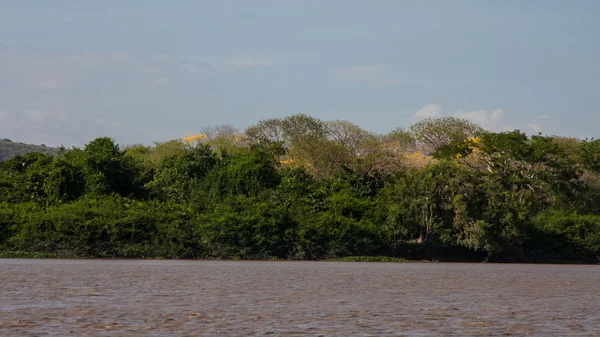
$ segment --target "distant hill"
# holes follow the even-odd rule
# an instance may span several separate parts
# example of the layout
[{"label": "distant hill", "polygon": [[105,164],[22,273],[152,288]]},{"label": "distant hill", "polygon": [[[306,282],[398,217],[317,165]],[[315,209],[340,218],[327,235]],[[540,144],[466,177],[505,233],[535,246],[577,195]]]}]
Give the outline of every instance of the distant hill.
[{"label": "distant hill", "polygon": [[32,152],[41,152],[47,154],[54,155],[58,153],[59,148],[48,147],[44,145],[40,145],[28,144],[17,142],[13,142],[8,139],[0,139],[0,161],[8,160],[18,155],[26,154]]}]

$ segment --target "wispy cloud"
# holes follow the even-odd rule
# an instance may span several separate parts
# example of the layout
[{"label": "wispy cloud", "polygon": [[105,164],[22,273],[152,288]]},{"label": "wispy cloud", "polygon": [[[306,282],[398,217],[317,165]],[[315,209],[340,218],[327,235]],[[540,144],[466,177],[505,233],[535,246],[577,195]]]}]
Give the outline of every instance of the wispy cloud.
[{"label": "wispy cloud", "polygon": [[451,88],[464,88],[465,84],[465,80],[447,80],[435,78],[435,79],[420,76],[414,74],[402,67],[396,66],[392,64],[374,64],[358,64],[345,66],[333,67],[328,70],[330,77],[336,80],[341,81],[388,87],[390,86],[410,88],[436,87]]},{"label": "wispy cloud", "polygon": [[260,68],[271,67],[282,64],[282,60],[278,57],[273,55],[256,55],[252,56],[240,56],[227,58],[223,63],[225,67],[242,68]]},{"label": "wispy cloud", "polygon": [[465,119],[477,124],[486,129],[493,131],[505,131],[511,129],[511,125],[504,120],[505,112],[503,109],[496,109],[492,111],[484,110],[477,110],[469,111],[459,110],[454,113],[453,116]]},{"label": "wispy cloud", "polygon": [[[202,96],[203,89],[211,87],[215,80],[214,75],[251,69],[264,69],[287,63],[278,55],[233,55],[219,58],[189,54],[113,52],[59,52],[40,49],[12,48],[0,48],[0,89],[6,94],[0,103],[0,136],[18,140],[56,145],[65,144],[80,145],[98,136],[109,136],[125,143],[146,142],[180,136],[176,126],[169,124],[174,118],[165,112],[175,106],[195,107],[197,98]],[[152,115],[152,122],[146,116]]]},{"label": "wispy cloud", "polygon": [[238,56],[221,59],[182,60],[175,56],[161,55],[160,60],[167,61],[178,64],[181,69],[189,73],[200,74],[214,73],[228,71],[233,71],[237,69],[258,68],[269,68],[284,64],[283,58],[273,55]]},{"label": "wispy cloud", "polygon": [[[149,136],[160,137],[156,132],[131,132],[139,127],[140,120],[126,124],[118,121],[124,116],[133,119],[150,106],[146,98],[148,94],[159,95],[153,102],[168,102],[175,91],[175,84],[184,74],[172,58],[149,55],[138,55],[124,52],[106,53],[63,53],[40,50],[12,49],[0,49],[0,87],[11,93],[3,97],[0,118],[0,136],[15,140],[53,145],[68,144],[75,145],[84,143],[95,137],[107,135],[129,142],[140,141],[140,135],[149,135],[142,141],[148,141]],[[102,120],[106,122],[96,123]]]},{"label": "wispy cloud", "polygon": [[180,67],[184,70],[191,73],[197,73],[199,74],[208,73],[212,70],[210,69],[201,67],[195,64],[187,63],[185,64],[181,64]]},{"label": "wispy cloud", "polygon": [[383,80],[386,73],[386,68],[384,65],[376,64],[364,64],[362,65],[354,65],[343,67],[339,67],[330,69],[330,74],[336,79],[341,81],[364,82],[373,82]]},{"label": "wispy cloud", "polygon": [[39,123],[43,123],[46,118],[46,113],[42,112],[41,110],[35,109],[33,110],[28,110],[24,111],[24,115],[28,117],[32,122]]},{"label": "wispy cloud", "polygon": [[63,111],[46,110],[39,108],[34,109],[18,110],[0,110],[0,136],[3,138],[8,138],[29,143],[41,143],[56,146],[61,144],[70,138],[69,134],[76,130],[80,130],[77,119]]},{"label": "wispy cloud", "polygon": [[[506,119],[506,114],[504,110],[500,108],[493,110],[466,110],[460,109],[451,114],[451,116],[468,120],[478,125],[487,130],[498,132],[512,130],[513,126]],[[443,115],[441,106],[436,104],[429,104],[416,111],[413,115],[413,117],[418,119],[436,117],[442,117]],[[536,117],[539,120],[548,118],[550,117],[546,115]]]},{"label": "wispy cloud", "polygon": [[80,53],[57,53],[40,51],[34,52],[19,50],[5,50],[0,50],[0,65],[4,78],[11,81],[16,85],[22,85],[31,89],[48,90],[56,90],[80,87],[91,79],[105,78],[110,77],[122,79],[140,79],[147,80],[159,76],[165,69],[166,64],[155,61],[146,61],[129,53],[123,52],[99,53],[84,52]]},{"label": "wispy cloud", "polygon": [[413,114],[413,117],[418,118],[439,117],[442,115],[441,108],[441,106],[436,104],[429,104],[421,108]]},{"label": "wispy cloud", "polygon": [[535,116],[527,125],[528,128],[532,130],[536,133],[541,133],[543,130],[543,122],[550,119],[551,117],[552,116],[546,114],[542,114],[542,115]]},{"label": "wispy cloud", "polygon": [[59,53],[43,51],[36,51],[0,49],[0,69],[4,78],[18,85],[23,85],[29,88],[41,90],[57,90],[75,88],[87,83],[101,79],[117,79],[121,81],[136,81],[145,85],[164,86],[178,71],[197,75],[223,71],[232,71],[236,69],[273,67],[284,63],[280,57],[272,55],[237,56],[220,59],[198,58],[191,58],[178,55],[164,54],[145,55],[126,52],[101,52]]}]

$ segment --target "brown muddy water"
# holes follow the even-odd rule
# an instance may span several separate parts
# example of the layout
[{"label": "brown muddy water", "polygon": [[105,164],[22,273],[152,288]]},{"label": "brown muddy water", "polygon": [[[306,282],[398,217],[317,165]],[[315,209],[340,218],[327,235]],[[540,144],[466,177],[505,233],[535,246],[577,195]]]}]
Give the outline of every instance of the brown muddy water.
[{"label": "brown muddy water", "polygon": [[600,336],[600,266],[461,264],[292,262],[50,260],[0,260],[0,336],[293,336]]}]

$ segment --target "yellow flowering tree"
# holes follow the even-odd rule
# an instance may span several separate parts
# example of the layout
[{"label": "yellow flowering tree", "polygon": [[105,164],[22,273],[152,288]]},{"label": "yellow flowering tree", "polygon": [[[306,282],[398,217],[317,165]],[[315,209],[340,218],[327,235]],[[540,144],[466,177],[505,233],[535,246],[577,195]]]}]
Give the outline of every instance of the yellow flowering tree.
[{"label": "yellow flowering tree", "polygon": [[199,143],[207,137],[208,136],[204,133],[200,134],[197,134],[185,136],[182,138],[183,142],[189,145],[194,145]]}]

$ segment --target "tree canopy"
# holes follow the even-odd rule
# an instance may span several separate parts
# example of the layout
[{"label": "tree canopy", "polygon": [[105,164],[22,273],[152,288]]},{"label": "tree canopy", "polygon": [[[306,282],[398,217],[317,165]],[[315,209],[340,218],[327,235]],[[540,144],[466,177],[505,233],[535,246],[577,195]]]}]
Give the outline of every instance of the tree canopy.
[{"label": "tree canopy", "polygon": [[529,136],[519,131],[489,132],[470,122],[455,118],[426,119],[405,129],[396,127],[386,134],[375,134],[347,121],[325,121],[303,114],[280,118],[263,120],[241,132],[231,126],[216,126],[172,141],[122,147],[107,137],[94,139],[82,148],[63,149],[50,153],[37,151],[16,154],[0,163],[0,251],[42,252],[62,256],[117,257],[318,259],[360,255],[460,261],[573,261],[598,262],[600,255],[600,141],[540,135]]}]

